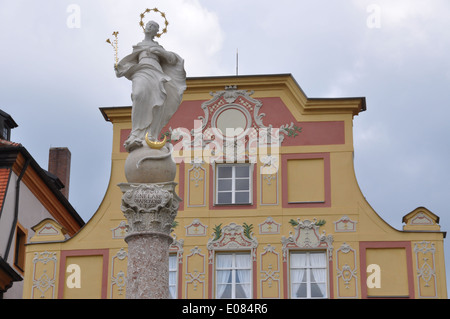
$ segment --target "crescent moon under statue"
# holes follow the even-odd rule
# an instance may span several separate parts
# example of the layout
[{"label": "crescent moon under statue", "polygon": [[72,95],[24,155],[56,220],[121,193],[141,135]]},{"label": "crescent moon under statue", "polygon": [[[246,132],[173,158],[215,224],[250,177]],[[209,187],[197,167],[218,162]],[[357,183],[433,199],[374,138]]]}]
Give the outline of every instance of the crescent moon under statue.
[{"label": "crescent moon under statue", "polygon": [[145,136],[145,140],[148,146],[153,149],[160,149],[165,145],[167,140],[167,136],[165,134],[163,141],[158,142],[156,141],[150,141],[148,137],[148,131],[147,134]]}]

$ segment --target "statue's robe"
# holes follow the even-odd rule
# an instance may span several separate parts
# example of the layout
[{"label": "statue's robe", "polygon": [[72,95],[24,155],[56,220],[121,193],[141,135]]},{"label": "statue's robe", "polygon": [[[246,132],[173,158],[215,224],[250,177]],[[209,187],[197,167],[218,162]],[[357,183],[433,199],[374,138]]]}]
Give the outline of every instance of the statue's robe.
[{"label": "statue's robe", "polygon": [[132,130],[128,142],[132,142],[133,139],[144,140],[147,131],[151,139],[157,140],[162,129],[168,122],[178,108],[181,102],[183,93],[186,88],[186,73],[184,67],[184,60],[175,53],[170,52],[175,58],[175,63],[169,64],[162,58],[154,65],[145,63],[140,65],[139,60],[139,54],[149,48],[138,45],[133,47],[133,52],[121,60],[116,67],[116,74],[119,78],[123,76],[132,81]]}]

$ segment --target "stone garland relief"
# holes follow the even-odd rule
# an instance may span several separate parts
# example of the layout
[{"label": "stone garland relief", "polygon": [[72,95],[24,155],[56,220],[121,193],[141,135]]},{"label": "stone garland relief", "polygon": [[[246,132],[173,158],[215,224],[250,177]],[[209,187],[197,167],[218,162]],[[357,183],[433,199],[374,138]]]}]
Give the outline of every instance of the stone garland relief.
[{"label": "stone garland relief", "polygon": [[302,248],[309,249],[322,248],[327,250],[329,259],[331,262],[333,248],[332,244],[334,240],[332,235],[326,235],[325,230],[320,235],[319,230],[321,225],[325,224],[324,220],[317,221],[317,219],[310,220],[306,219],[302,221],[298,217],[297,221],[291,219],[290,223],[294,226],[294,235],[290,231],[290,236],[286,238],[285,236],[282,237],[283,253],[283,262],[287,262],[287,256],[290,249]]},{"label": "stone garland relief", "polygon": [[199,219],[194,219],[190,225],[186,226],[185,227],[186,236],[190,237],[193,236],[206,236],[206,233],[208,226],[203,224]]},{"label": "stone garland relief", "polygon": [[170,252],[172,253],[176,252],[177,256],[177,260],[179,264],[182,263],[184,250],[184,239],[177,239],[177,235],[175,234],[173,234],[173,241],[171,245],[170,246]]},{"label": "stone garland relief", "polygon": [[125,221],[120,221],[119,225],[116,227],[111,229],[112,235],[112,239],[122,239],[125,237],[127,230],[127,226]]},{"label": "stone garland relief", "polygon": [[343,216],[338,220],[334,222],[335,233],[336,232],[354,232],[356,231],[356,227],[357,221],[355,221],[351,220],[348,216]]},{"label": "stone garland relief", "polygon": [[56,252],[51,252],[45,251],[40,253],[36,252],[33,259],[33,281],[31,295],[31,299],[41,298],[44,299],[54,299],[55,297],[56,270],[57,264],[57,257]]},{"label": "stone garland relief", "polygon": [[[282,244],[282,250],[283,268],[287,270],[289,269],[288,258],[290,250],[303,249],[321,249],[326,250],[329,262],[332,262],[333,244],[334,239],[332,235],[326,235],[325,229],[320,234],[320,227],[327,222],[324,220],[318,220],[314,218],[313,220],[306,219],[302,221],[299,217],[296,221],[292,219],[288,222],[294,227],[294,233],[290,232],[289,237],[283,236],[281,240]],[[283,280],[284,281],[285,297],[288,297],[288,291],[289,283],[287,274],[285,274]]]},{"label": "stone garland relief", "polygon": [[[211,298],[213,295],[212,286],[213,278],[215,253],[218,251],[250,251],[251,259],[253,266],[253,270],[256,271],[256,261],[257,257],[256,252],[258,243],[252,231],[254,225],[249,225],[244,222],[242,226],[235,223],[230,223],[222,228],[221,224],[214,227],[214,231],[207,244],[208,254],[208,265],[209,271],[208,276],[208,280],[210,284],[210,289],[209,294]],[[256,285],[255,281],[252,285]]]},{"label": "stone garland relief", "polygon": [[279,234],[280,232],[280,230],[281,224],[277,223],[272,217],[267,217],[267,218],[263,223],[259,224],[259,233],[263,235],[274,234]]},{"label": "stone garland relief", "polygon": [[414,251],[416,259],[416,269],[418,289],[418,294],[420,298],[436,298],[437,296],[436,272],[435,265],[435,255],[436,249],[434,243],[425,241],[414,243]]},{"label": "stone garland relief", "polygon": [[187,207],[202,207],[206,205],[206,185],[207,175],[206,170],[203,166],[204,162],[198,160],[191,163],[192,167],[188,171],[188,197],[187,195],[188,200]]},{"label": "stone garland relief", "polygon": [[61,232],[50,223],[46,223],[36,234],[38,236],[55,235],[59,235],[60,233]]},{"label": "stone garland relief", "polygon": [[336,263],[337,285],[337,293],[339,298],[358,298],[358,286],[356,250],[354,249],[348,244],[344,242],[336,252]]},{"label": "stone garland relief", "polygon": [[125,296],[126,281],[127,259],[127,251],[122,247],[111,259],[111,299],[118,298],[124,298]]},{"label": "stone garland relief", "polygon": [[268,244],[260,255],[260,292],[261,298],[280,298],[281,285],[280,280],[280,269],[279,254],[275,251],[275,247]]},{"label": "stone garland relief", "polygon": [[273,156],[265,156],[261,157],[262,165],[260,168],[260,204],[269,206],[270,205],[279,205],[279,195],[278,188],[279,184],[278,177],[278,169],[276,169],[279,165],[277,157]]},{"label": "stone garland relief", "polygon": [[433,220],[424,213],[422,212],[421,212],[416,215],[416,216],[412,218],[410,224],[413,225],[434,225],[434,224]]},{"label": "stone garland relief", "polygon": [[253,236],[253,232],[251,232],[253,225],[247,225],[245,222],[244,225],[239,225],[234,223],[230,223],[222,228],[216,227],[212,238],[208,241],[207,248],[209,252],[209,264],[213,263],[214,255],[214,250],[236,250],[243,249],[250,250],[253,261],[257,260],[256,259],[256,249],[258,245],[258,241]]},{"label": "stone garland relief", "polygon": [[191,254],[186,257],[185,288],[185,298],[205,299],[206,285],[205,281],[206,275],[206,255],[201,254],[201,250],[196,246],[191,250]]},{"label": "stone garland relief", "polygon": [[[270,123],[267,127],[263,122],[266,113],[260,113],[260,110],[263,105],[261,101],[250,97],[255,92],[244,90],[238,90],[236,86],[226,86],[224,91],[211,92],[212,99],[205,102],[201,105],[204,115],[198,117],[199,126],[187,132],[181,128],[170,129],[162,134],[174,143],[180,141],[185,149],[200,146],[212,149],[212,155],[216,155],[216,147],[223,150],[233,148],[235,152],[241,148],[247,150],[257,143],[262,143],[268,145],[274,144],[281,145],[286,137],[296,137],[302,132],[302,128],[297,126],[293,122],[284,124],[277,128],[273,128]],[[221,123],[224,121],[224,113],[233,114],[236,125],[233,129],[237,129],[245,131],[248,138],[235,140],[226,137],[226,132],[218,132],[217,128],[222,131]],[[276,176],[271,176],[269,182]]]}]

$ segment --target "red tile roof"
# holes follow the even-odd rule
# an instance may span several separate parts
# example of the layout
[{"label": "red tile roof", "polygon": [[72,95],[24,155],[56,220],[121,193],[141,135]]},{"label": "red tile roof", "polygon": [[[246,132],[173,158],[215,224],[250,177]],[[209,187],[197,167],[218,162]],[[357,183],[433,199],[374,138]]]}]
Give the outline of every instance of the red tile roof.
[{"label": "red tile roof", "polygon": [[[58,222],[62,221],[66,229],[75,234],[85,223],[67,199],[56,186],[53,180],[49,177],[48,172],[40,167],[39,165],[28,152],[22,144],[9,141],[0,138],[0,153],[5,152],[7,153],[12,151],[16,153],[8,155],[6,154],[5,159],[7,163],[0,163],[0,213],[5,198],[7,183],[12,172],[12,171],[5,172],[4,169],[11,170],[13,166],[13,161],[17,160],[15,156],[20,152],[25,159],[26,160],[30,160],[29,164],[33,169],[40,181],[41,181],[49,188],[47,189],[56,196],[56,200],[60,202],[66,211],[61,211],[49,212],[56,217],[55,218]],[[62,215],[67,214],[67,218]],[[3,184],[1,181],[3,176]]]},{"label": "red tile roof", "polygon": [[[1,212],[6,194],[8,183],[10,176],[11,168],[0,168],[0,212]],[[21,144],[2,139],[0,139],[0,147],[5,147],[12,146],[14,147],[21,146]]]},{"label": "red tile roof", "polygon": [[6,193],[7,188],[11,169],[9,168],[0,168],[0,211],[1,211]]},{"label": "red tile roof", "polygon": [[6,140],[0,138],[0,147],[7,146],[21,146],[21,144],[19,143],[17,143]]}]

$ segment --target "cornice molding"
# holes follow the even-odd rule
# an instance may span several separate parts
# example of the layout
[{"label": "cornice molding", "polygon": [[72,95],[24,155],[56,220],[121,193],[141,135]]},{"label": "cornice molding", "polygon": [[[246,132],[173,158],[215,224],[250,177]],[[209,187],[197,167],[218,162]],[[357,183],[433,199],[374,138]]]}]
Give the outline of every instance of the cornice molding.
[{"label": "cornice molding", "polygon": [[[287,98],[286,103],[295,105],[288,105],[291,111],[298,114],[351,114],[354,116],[366,110],[366,102],[364,97],[324,98],[309,98],[298,84],[291,74],[275,74],[273,75],[224,76],[210,77],[194,77],[186,79],[187,88],[183,96],[183,101],[207,101],[211,99],[210,92],[216,92],[223,91],[226,87],[235,86],[238,90],[249,91],[253,91],[256,99],[267,96],[268,92],[272,92],[272,96],[283,96]],[[131,106],[118,106],[114,107],[101,107],[100,110],[106,121],[115,123],[122,122],[131,122]]]}]

